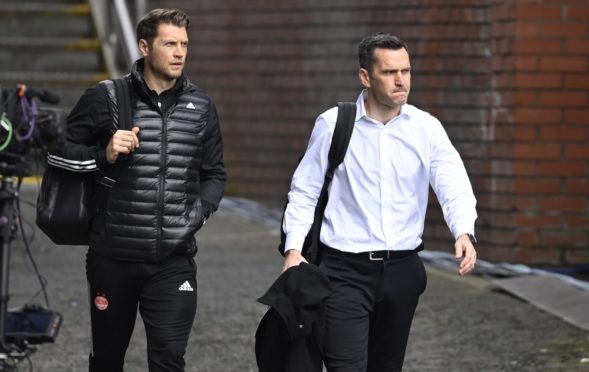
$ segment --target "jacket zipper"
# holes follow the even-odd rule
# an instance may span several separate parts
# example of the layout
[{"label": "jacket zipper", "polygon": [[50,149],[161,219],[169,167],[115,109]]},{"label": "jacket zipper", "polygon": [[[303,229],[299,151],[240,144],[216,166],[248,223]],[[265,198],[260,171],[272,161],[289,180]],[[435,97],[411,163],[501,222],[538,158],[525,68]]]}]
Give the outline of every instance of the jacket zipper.
[{"label": "jacket zipper", "polygon": [[156,242],[156,257],[159,261],[161,254],[163,217],[164,211],[165,180],[167,144],[167,126],[168,116],[161,112],[161,102],[158,102],[158,110],[162,118],[162,135],[160,159],[159,182],[159,190],[157,204],[157,214],[156,229],[157,233]]}]

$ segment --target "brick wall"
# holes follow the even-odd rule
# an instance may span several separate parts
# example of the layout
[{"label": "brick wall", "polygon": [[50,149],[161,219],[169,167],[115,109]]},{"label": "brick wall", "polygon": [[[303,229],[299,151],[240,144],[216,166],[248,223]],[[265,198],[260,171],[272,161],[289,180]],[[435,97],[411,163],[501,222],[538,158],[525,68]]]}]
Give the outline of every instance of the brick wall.
[{"label": "brick wall", "polygon": [[[479,201],[477,230],[481,243],[481,256],[487,259],[517,261],[539,264],[577,264],[589,261],[589,196],[588,103],[589,1],[462,0],[330,1],[292,0],[203,0],[197,1],[165,1],[165,6],[186,9],[192,18],[188,72],[191,79],[211,93],[217,103],[221,118],[225,144],[225,157],[230,177],[227,194],[255,199],[272,208],[282,207],[296,162],[304,150],[316,116],[340,100],[355,100],[360,89],[357,77],[357,43],[367,34],[384,31],[399,35],[409,42],[413,71],[411,102],[437,116],[462,155]],[[451,250],[451,238],[433,195],[425,234],[428,248]],[[162,2],[150,1],[151,5],[162,6]]]},{"label": "brick wall", "polygon": [[[507,115],[495,123],[494,144],[504,144],[500,154],[492,154],[493,160],[501,156],[507,159],[511,167],[506,176],[511,185],[504,194],[505,210],[512,209],[513,218],[505,229],[515,233],[513,243],[499,246],[492,235],[489,243],[494,252],[503,251],[499,256],[516,261],[547,265],[580,264],[589,262],[589,145],[589,109],[589,74],[589,1],[498,1],[493,8],[493,75],[496,83],[494,87],[501,97],[501,107],[507,109]],[[499,223],[491,223],[492,231],[498,231]]]}]

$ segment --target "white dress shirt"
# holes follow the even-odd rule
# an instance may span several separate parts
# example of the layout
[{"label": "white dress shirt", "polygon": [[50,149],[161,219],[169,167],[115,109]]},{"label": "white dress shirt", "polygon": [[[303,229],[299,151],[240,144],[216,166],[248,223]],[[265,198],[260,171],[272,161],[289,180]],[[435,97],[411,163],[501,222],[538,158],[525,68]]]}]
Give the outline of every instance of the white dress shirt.
[{"label": "white dress shirt", "polygon": [[[421,245],[430,184],[437,196],[442,208],[447,225],[455,238],[464,233],[474,234],[474,225],[477,215],[475,208],[476,202],[469,179],[460,156],[453,146],[440,122],[428,113],[408,104],[402,105],[400,114],[384,125],[367,116],[364,104],[367,92],[363,91],[357,101],[357,110],[354,130],[343,163],[336,169],[333,180],[329,188],[329,199],[325,212],[319,239],[326,245],[345,252],[362,252],[384,250],[411,250]],[[306,152],[293,176],[283,226],[286,236],[285,249],[300,249],[312,223],[315,206],[321,189],[328,164],[328,154],[338,110],[335,106],[317,118]]]}]

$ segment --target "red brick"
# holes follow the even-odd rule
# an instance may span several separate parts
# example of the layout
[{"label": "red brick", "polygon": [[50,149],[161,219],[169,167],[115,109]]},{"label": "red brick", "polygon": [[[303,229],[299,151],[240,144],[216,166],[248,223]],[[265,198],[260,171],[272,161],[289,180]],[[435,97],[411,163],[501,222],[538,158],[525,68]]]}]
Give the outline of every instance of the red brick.
[{"label": "red brick", "polygon": [[515,27],[516,27],[516,36],[519,37],[534,37],[538,35],[539,33],[539,28],[537,24],[535,23],[527,22],[523,22],[521,23],[517,23]]},{"label": "red brick", "polygon": [[559,158],[561,155],[561,144],[525,144],[515,143],[512,147],[512,153],[515,158],[526,159],[542,159]]},{"label": "red brick", "polygon": [[472,160],[467,163],[465,163],[465,165],[470,175],[490,175],[492,174],[491,165],[489,161],[487,160]]},{"label": "red brick", "polygon": [[562,23],[545,23],[540,26],[539,34],[543,36],[547,36],[572,37],[576,37],[587,36],[589,30],[588,25],[584,22],[566,23]]},{"label": "red brick", "polygon": [[515,15],[518,20],[558,20],[562,19],[563,12],[561,6],[543,6],[539,4],[521,3],[516,6]]},{"label": "red brick", "polygon": [[493,39],[508,38],[512,38],[515,33],[516,27],[515,23],[511,22],[492,22],[491,27],[490,35]]},{"label": "red brick", "polygon": [[543,232],[541,236],[544,247],[548,246],[563,247],[577,247],[585,245],[588,241],[587,238],[587,234],[579,232],[565,231],[561,232]]},{"label": "red brick", "polygon": [[477,195],[477,208],[485,208],[497,210],[513,210],[513,204],[512,197],[507,195],[502,195],[495,193],[492,193],[484,195]]},{"label": "red brick", "polygon": [[515,76],[515,86],[518,88],[557,88],[562,87],[562,76],[560,73],[527,74],[521,73]]},{"label": "red brick", "polygon": [[583,74],[566,74],[565,77],[564,87],[567,88],[580,89],[589,90],[589,75]]},{"label": "red brick", "polygon": [[558,248],[554,248],[542,247],[541,249],[537,248],[517,247],[513,253],[513,257],[516,262],[527,264],[542,265],[557,265],[561,264],[561,260],[562,250]]},{"label": "red brick", "polygon": [[541,198],[539,202],[540,208],[545,212],[555,211],[564,212],[580,212],[586,209],[587,204],[587,200],[582,197],[572,197],[561,197]]},{"label": "red brick", "polygon": [[540,55],[545,54],[552,54],[561,53],[563,48],[563,44],[561,40],[557,39],[533,38],[535,39],[518,39],[514,41],[513,50],[515,53],[522,54],[536,54]]},{"label": "red brick", "polygon": [[514,4],[506,3],[495,4],[495,5],[491,7],[491,17],[496,24],[503,24],[498,22],[497,21],[511,20],[515,19],[515,9]]},{"label": "red brick", "polygon": [[566,187],[565,189],[568,194],[574,194],[589,195],[589,180],[583,180],[569,179],[566,183]]},{"label": "red brick", "polygon": [[486,191],[499,193],[504,192],[512,192],[513,188],[513,182],[511,178],[487,177],[478,177],[471,181],[473,187],[477,192],[481,192]]},{"label": "red brick", "polygon": [[528,212],[533,211],[538,211],[538,198],[535,196],[528,196],[518,195],[511,198],[515,209],[519,211],[524,211]]},{"label": "red brick", "polygon": [[544,176],[585,176],[588,172],[588,167],[586,162],[582,162],[578,161],[577,162],[569,161],[560,161],[548,162],[544,161],[540,162],[538,171],[539,175]]},{"label": "red brick", "polygon": [[485,220],[490,221],[490,224],[495,227],[512,228],[515,226],[516,220],[516,215],[511,211],[493,210],[489,212],[485,215]]},{"label": "red brick", "polygon": [[589,53],[589,40],[585,39],[567,39],[566,41],[566,45],[567,45],[566,49],[569,53],[573,53],[584,54]]},{"label": "red brick", "polygon": [[496,39],[491,42],[491,51],[492,55],[500,55],[509,54],[514,50],[513,41],[514,40],[508,39]]},{"label": "red brick", "polygon": [[536,105],[538,102],[538,96],[536,91],[518,91],[513,93],[513,103],[516,105],[520,105],[524,106],[529,105]]},{"label": "red brick", "polygon": [[512,162],[512,171],[514,175],[523,176],[533,176],[537,175],[538,169],[536,161],[529,161],[517,160]]},{"label": "red brick", "polygon": [[504,125],[497,125],[493,133],[493,139],[496,141],[507,141],[515,139],[519,141],[531,141],[536,139],[536,134],[537,130],[533,127],[511,127]]},{"label": "red brick", "polygon": [[517,216],[517,226],[521,228],[533,227],[542,228],[551,228],[549,227],[557,228],[562,226],[562,220],[560,216],[550,215],[545,215],[545,214],[529,216],[521,214]]},{"label": "red brick", "polygon": [[581,228],[589,230],[589,216],[584,215],[582,216],[570,216],[566,218],[566,222],[568,227],[573,228]]},{"label": "red brick", "polygon": [[513,60],[513,65],[517,71],[537,71],[539,68],[539,62],[538,57],[534,56],[525,56],[517,55]]},{"label": "red brick", "polygon": [[567,144],[565,147],[565,154],[566,158],[573,159],[589,159],[589,146],[586,144],[579,145],[575,144]]},{"label": "red brick", "polygon": [[540,92],[539,103],[546,106],[574,107],[580,106],[583,107],[587,105],[587,93],[585,92],[564,91],[564,92],[559,91],[555,92],[549,91]]},{"label": "red brick", "polygon": [[508,247],[500,245],[495,245],[491,243],[477,247],[478,256],[484,259],[491,260],[497,262],[511,262],[514,260],[513,255],[513,247]]},{"label": "red brick", "polygon": [[492,84],[493,88],[498,89],[510,88],[514,86],[514,81],[513,74],[511,73],[497,73],[492,76]]},{"label": "red brick", "polygon": [[547,141],[575,141],[575,142],[587,140],[587,130],[583,128],[575,127],[558,127],[553,126],[549,127],[542,127],[540,130],[540,139]]},{"label": "red brick", "polygon": [[[511,124],[512,118],[509,111],[505,108],[494,108],[490,110],[489,121],[494,123],[496,127],[506,123]],[[502,95],[502,101],[506,102],[510,101],[512,96],[509,94]]]},{"label": "red brick", "polygon": [[562,186],[559,180],[518,179],[514,181],[514,192],[520,194],[560,194],[562,190]]},{"label": "red brick", "polygon": [[537,230],[532,230],[524,231],[520,229],[519,228],[516,240],[518,246],[537,246],[539,243],[539,238]]},{"label": "red brick", "polygon": [[567,123],[576,124],[589,125],[589,109],[566,109],[565,112],[565,122]]},{"label": "red brick", "polygon": [[565,56],[561,57],[551,56],[540,57],[539,68],[543,71],[566,72],[583,72],[587,71],[587,61],[586,57],[578,57],[570,56],[572,57]]},{"label": "red brick", "polygon": [[[512,72],[516,67],[516,59],[512,56],[495,56],[491,61],[491,68],[494,72],[498,73],[506,71]],[[532,57],[533,59],[533,69],[537,71],[537,66],[538,62],[536,57]],[[520,61],[519,63],[524,67],[526,67],[526,63],[529,64],[531,63],[528,61]],[[529,68],[524,68],[525,71]],[[527,56],[528,60],[531,58]]]},{"label": "red brick", "polygon": [[532,141],[536,139],[537,137],[537,129],[532,127],[516,127],[513,131],[513,137],[511,137],[517,141]]},{"label": "red brick", "polygon": [[555,123],[559,123],[562,119],[562,111],[557,108],[552,109],[542,108],[525,108],[515,107],[513,110],[513,115],[514,123],[537,124]]},{"label": "red brick", "polygon": [[583,265],[589,263],[589,248],[587,248],[589,241],[586,241],[583,247],[567,249],[565,251],[565,260],[564,264],[571,265]]},{"label": "red brick", "polygon": [[495,245],[496,244],[511,246],[516,243],[516,238],[517,232],[513,229],[509,228],[507,229],[493,229],[489,235],[488,240],[492,241]]},{"label": "red brick", "polygon": [[477,150],[475,149],[476,152],[480,154],[481,153],[488,153],[491,157],[495,158],[499,158],[509,156],[511,153],[511,145],[508,143],[491,143],[489,146],[489,151],[487,152],[481,151],[482,148]]},{"label": "red brick", "polygon": [[567,18],[571,20],[576,20],[587,21],[589,18],[589,7],[585,6],[569,6],[567,10]]}]

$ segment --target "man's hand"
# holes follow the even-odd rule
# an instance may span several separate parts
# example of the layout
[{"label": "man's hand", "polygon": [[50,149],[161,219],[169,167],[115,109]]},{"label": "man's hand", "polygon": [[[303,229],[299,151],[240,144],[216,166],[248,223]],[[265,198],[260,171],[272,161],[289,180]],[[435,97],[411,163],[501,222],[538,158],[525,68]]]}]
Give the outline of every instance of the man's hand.
[{"label": "man's hand", "polygon": [[462,234],[456,241],[455,246],[455,250],[456,260],[461,260],[459,270],[459,275],[463,276],[468,273],[474,270],[477,256],[476,251],[474,247],[467,234]]},{"label": "man's hand", "polygon": [[285,252],[285,259],[283,267],[283,272],[287,270],[287,269],[291,267],[296,266],[303,262],[308,263],[306,259],[302,256],[301,252],[295,249],[291,249]]},{"label": "man's hand", "polygon": [[114,164],[118,158],[119,154],[128,154],[132,152],[139,147],[139,141],[137,135],[139,132],[139,127],[133,127],[131,131],[125,130],[117,130],[111,139],[106,149],[106,158],[109,163]]}]

